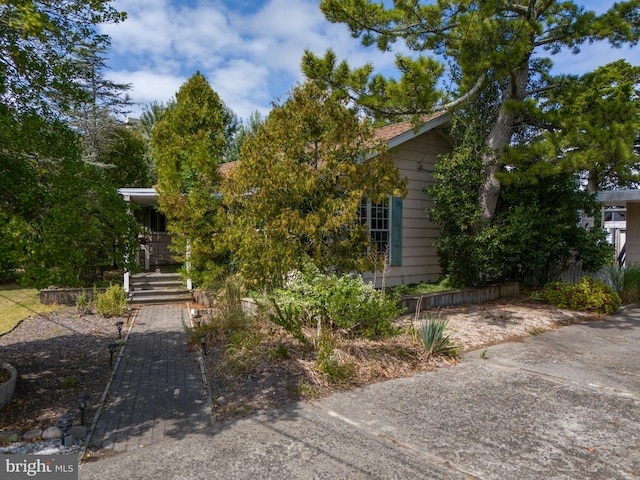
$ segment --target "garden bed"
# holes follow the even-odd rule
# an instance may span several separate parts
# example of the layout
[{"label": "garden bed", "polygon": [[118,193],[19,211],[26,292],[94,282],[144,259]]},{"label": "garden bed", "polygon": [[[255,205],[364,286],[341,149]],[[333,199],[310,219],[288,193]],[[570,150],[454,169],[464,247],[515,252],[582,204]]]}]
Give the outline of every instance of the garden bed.
[{"label": "garden bed", "polygon": [[92,288],[71,288],[54,287],[40,290],[40,302],[45,305],[61,305],[72,306],[76,305],[78,297],[84,294],[89,302],[94,300],[94,293],[104,293],[107,289],[103,287],[94,289]]},{"label": "garden bed", "polygon": [[478,287],[412,295],[407,295],[400,297],[400,305],[404,308],[406,313],[415,313],[419,306],[420,311],[436,308],[449,307],[464,304],[474,304],[506,297],[517,297],[520,295],[519,284],[515,282],[501,284],[491,285],[483,287]]}]

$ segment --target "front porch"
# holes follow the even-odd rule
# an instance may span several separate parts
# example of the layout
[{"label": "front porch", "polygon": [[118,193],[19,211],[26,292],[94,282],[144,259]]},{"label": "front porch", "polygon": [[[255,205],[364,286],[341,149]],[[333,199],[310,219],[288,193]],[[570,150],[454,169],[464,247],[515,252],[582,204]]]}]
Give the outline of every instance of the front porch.
[{"label": "front porch", "polygon": [[[124,274],[124,288],[127,293],[148,289],[139,286],[145,283],[139,279],[152,278],[156,276],[165,275],[181,277],[177,273],[180,267],[176,265],[170,250],[171,237],[167,230],[167,218],[157,210],[158,194],[155,188],[121,188],[117,190],[130,205],[130,213],[136,218],[141,231],[138,237],[139,248],[136,252],[132,252],[136,265],[140,266],[143,273],[133,276],[126,270]],[[191,290],[191,282],[187,279],[187,290]]]}]

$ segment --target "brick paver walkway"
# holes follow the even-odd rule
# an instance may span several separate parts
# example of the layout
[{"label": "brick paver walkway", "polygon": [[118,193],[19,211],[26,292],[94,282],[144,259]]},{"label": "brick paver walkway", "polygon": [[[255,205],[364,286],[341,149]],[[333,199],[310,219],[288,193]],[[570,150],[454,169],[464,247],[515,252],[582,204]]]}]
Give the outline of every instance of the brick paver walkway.
[{"label": "brick paver walkway", "polygon": [[205,389],[196,356],[187,350],[184,326],[188,321],[188,309],[183,305],[147,305],[139,310],[101,413],[97,421],[90,443],[91,448],[105,449],[120,452],[183,437],[188,433],[198,432],[211,426],[211,417]]}]

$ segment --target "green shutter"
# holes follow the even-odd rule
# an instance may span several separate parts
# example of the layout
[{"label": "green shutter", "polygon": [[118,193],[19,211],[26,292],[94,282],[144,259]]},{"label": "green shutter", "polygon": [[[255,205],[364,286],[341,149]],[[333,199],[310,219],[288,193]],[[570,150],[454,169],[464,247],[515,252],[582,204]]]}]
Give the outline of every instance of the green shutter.
[{"label": "green shutter", "polygon": [[401,198],[395,197],[391,197],[391,258],[390,265],[393,266],[400,266],[402,263],[402,217],[403,203]]}]

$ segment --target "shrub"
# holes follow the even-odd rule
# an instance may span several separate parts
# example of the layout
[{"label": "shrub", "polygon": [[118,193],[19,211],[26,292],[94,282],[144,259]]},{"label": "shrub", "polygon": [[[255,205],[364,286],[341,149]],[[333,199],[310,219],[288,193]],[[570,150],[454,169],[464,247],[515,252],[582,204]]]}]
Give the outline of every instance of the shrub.
[{"label": "shrub", "polygon": [[83,288],[81,292],[78,296],[76,300],[76,307],[79,313],[86,314],[91,313],[93,307],[93,303],[88,297],[84,289]]},{"label": "shrub", "polygon": [[275,313],[269,313],[269,319],[275,324],[280,326],[293,335],[296,339],[302,343],[306,343],[309,341],[302,331],[301,310],[297,305],[291,303],[285,304],[281,307],[278,304],[273,298],[268,298],[271,304]]},{"label": "shrub", "polygon": [[317,344],[318,350],[318,370],[325,375],[327,379],[331,384],[336,385],[344,384],[354,377],[355,373],[355,364],[351,361],[347,360],[342,357],[346,354],[339,349],[339,343],[333,336],[331,331],[322,335]]},{"label": "shrub", "polygon": [[580,311],[591,311],[599,313],[612,314],[616,312],[621,302],[619,295],[603,282],[589,277],[583,277],[577,284],[564,284],[560,282],[553,282],[546,285],[543,294],[545,299],[557,307]]},{"label": "shrub", "polygon": [[[394,299],[386,297],[372,286],[363,282],[362,277],[353,277],[348,275],[338,276],[331,274],[323,274],[312,265],[307,265],[303,271],[294,271],[290,273],[284,289],[276,290],[271,300],[280,308],[280,314],[271,319],[293,332],[301,327],[300,323],[315,326],[318,322],[341,329],[366,338],[386,337],[396,333],[392,320],[403,312],[397,305]],[[295,314],[298,318],[294,319]]]},{"label": "shrub", "polygon": [[622,266],[610,266],[607,273],[615,291],[620,296],[622,303],[627,304],[632,303],[636,303],[640,301],[640,265],[639,263]]},{"label": "shrub", "polygon": [[123,287],[120,285],[110,285],[104,293],[97,294],[95,298],[95,306],[98,313],[104,317],[120,316],[123,315],[127,308],[127,297]]},{"label": "shrub", "polygon": [[429,355],[441,355],[448,356],[455,359],[458,359],[462,350],[462,346],[453,344],[449,334],[444,334],[449,321],[444,318],[428,316],[420,322],[420,329],[421,339]]}]

